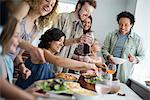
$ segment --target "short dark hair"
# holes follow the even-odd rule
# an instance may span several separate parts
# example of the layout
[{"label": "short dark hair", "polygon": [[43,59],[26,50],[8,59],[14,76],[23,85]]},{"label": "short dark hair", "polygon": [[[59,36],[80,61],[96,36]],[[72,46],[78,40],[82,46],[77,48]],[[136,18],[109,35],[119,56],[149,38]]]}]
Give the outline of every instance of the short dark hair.
[{"label": "short dark hair", "polygon": [[117,15],[117,22],[119,23],[120,18],[129,18],[130,20],[130,24],[133,24],[134,26],[135,20],[134,15],[127,11],[123,11],[125,12],[122,12]]},{"label": "short dark hair", "polygon": [[41,40],[39,44],[38,43],[38,47],[42,48],[47,49],[50,47],[49,44],[49,42],[55,41],[59,41],[60,38],[64,36],[65,38],[66,36],[65,35],[60,29],[56,28],[51,28],[53,29],[48,29],[41,37],[39,40]]},{"label": "short dark hair", "polygon": [[76,10],[79,3],[80,5],[81,3],[81,8],[86,2],[89,3],[89,5],[93,6],[96,10],[96,0],[78,0],[77,4],[76,5]]}]

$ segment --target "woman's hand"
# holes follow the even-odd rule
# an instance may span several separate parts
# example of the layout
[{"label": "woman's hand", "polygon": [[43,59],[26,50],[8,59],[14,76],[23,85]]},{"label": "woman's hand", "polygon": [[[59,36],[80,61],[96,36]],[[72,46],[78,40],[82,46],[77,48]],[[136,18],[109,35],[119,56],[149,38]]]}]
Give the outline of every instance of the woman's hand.
[{"label": "woman's hand", "polygon": [[97,75],[99,75],[98,70],[99,70],[97,66],[94,64],[87,64],[89,65],[88,69],[90,70],[90,69],[94,71],[96,74]]},{"label": "woman's hand", "polygon": [[77,43],[84,43],[90,45],[93,43],[93,37],[91,35],[87,34],[85,34],[81,35],[81,36],[78,40],[79,42]]},{"label": "woman's hand", "polygon": [[28,68],[27,69],[23,63],[19,68],[21,73],[22,73],[22,76],[24,80],[28,79],[31,74],[31,72]]}]

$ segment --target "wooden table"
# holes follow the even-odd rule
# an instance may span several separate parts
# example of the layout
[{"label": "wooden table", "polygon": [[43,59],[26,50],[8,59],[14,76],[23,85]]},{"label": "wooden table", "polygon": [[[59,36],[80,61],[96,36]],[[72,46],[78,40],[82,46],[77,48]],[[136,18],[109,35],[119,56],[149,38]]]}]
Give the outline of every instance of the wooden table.
[{"label": "wooden table", "polygon": [[[107,94],[99,96],[98,100],[142,100],[138,95],[125,84],[121,83],[121,87],[120,91],[123,93],[125,93],[125,96],[120,96],[116,94]],[[75,97],[68,96],[56,95],[51,94],[50,97],[46,98],[43,98],[43,100],[50,100],[48,99],[53,100],[76,100]],[[38,100],[42,100],[42,98],[38,98]]]}]

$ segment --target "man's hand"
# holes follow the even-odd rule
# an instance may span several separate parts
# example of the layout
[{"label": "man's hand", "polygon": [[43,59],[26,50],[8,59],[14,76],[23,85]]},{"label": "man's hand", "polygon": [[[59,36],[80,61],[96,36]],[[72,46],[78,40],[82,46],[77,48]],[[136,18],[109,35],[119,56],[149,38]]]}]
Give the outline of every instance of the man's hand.
[{"label": "man's hand", "polygon": [[138,63],[138,62],[135,56],[134,56],[130,54],[128,56],[129,61],[133,63]]},{"label": "man's hand", "polygon": [[116,63],[112,60],[113,56],[112,55],[108,55],[107,60],[108,58],[109,63],[115,64]]}]

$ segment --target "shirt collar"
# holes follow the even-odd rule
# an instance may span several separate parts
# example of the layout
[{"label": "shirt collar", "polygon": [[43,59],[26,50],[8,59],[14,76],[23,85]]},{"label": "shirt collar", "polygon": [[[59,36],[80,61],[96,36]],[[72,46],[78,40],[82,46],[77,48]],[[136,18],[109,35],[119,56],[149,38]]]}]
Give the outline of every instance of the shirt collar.
[{"label": "shirt collar", "polygon": [[73,23],[78,23],[83,29],[83,26],[81,20],[76,18],[73,12],[70,13],[71,21],[72,19]]},{"label": "shirt collar", "polygon": [[[134,34],[131,30],[128,35],[128,37],[129,37],[133,38]],[[119,34],[119,29],[116,33],[117,36],[119,36],[120,32]]]}]

